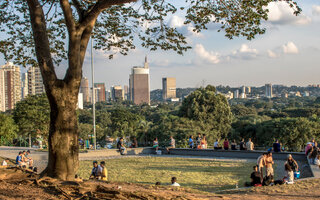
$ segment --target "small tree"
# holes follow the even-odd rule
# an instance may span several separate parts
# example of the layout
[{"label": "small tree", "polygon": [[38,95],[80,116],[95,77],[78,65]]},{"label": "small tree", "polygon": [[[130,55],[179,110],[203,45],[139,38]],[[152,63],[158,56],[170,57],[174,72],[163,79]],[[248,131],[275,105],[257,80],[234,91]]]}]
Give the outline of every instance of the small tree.
[{"label": "small tree", "polygon": [[[49,155],[48,168],[44,171],[47,175],[65,180],[73,180],[78,167],[78,137],[76,107],[82,72],[82,67],[90,35],[95,41],[95,48],[105,50],[114,50],[126,55],[129,50],[135,48],[133,40],[140,38],[142,46],[155,50],[159,49],[168,50],[173,50],[180,54],[190,48],[186,43],[186,38],[175,28],[166,23],[166,19],[177,12],[178,8],[172,3],[162,0],[58,0],[14,0],[0,2],[0,31],[6,33],[6,37],[0,39],[0,52],[4,54],[6,60],[12,60],[16,63],[24,65],[35,64],[39,66],[50,105]],[[251,1],[243,0],[228,1],[222,0],[213,1],[209,0],[187,0],[179,8],[185,16],[185,24],[193,24],[196,33],[207,28],[208,24],[212,22],[221,23],[221,29],[224,29],[228,38],[242,35],[251,40],[257,34],[261,34],[266,31],[260,27],[261,20],[267,20],[268,10],[264,7],[275,0],[255,0]],[[68,66],[64,79],[58,79],[54,67],[63,60],[67,60]],[[295,14],[301,10],[290,0],[286,0],[293,7]],[[139,2],[130,5],[131,2]]]}]

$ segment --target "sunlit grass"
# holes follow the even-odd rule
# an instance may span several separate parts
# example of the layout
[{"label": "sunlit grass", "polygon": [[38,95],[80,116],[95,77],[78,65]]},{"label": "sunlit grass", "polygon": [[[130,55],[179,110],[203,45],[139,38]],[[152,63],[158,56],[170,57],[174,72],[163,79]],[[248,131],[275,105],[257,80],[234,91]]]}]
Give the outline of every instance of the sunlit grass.
[{"label": "sunlit grass", "polygon": [[[205,191],[215,191],[223,189],[228,189],[235,188],[237,183],[241,188],[245,181],[250,181],[249,177],[254,163],[230,161],[218,161],[198,159],[184,158],[147,157],[131,157],[133,158],[110,159],[106,160],[106,163],[108,171],[108,181],[153,184],[160,181],[162,185],[169,184],[171,177],[175,176],[178,180],[177,182],[182,186]],[[92,167],[92,161],[81,161],[80,164],[79,173],[80,177],[87,179],[89,177]]]}]

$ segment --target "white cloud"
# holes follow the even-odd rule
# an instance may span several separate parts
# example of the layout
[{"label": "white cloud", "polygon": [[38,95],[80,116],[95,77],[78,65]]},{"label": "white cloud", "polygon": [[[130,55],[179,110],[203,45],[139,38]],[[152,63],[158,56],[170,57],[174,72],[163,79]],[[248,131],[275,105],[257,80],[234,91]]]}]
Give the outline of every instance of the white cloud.
[{"label": "white cloud", "polygon": [[320,15],[320,5],[313,5],[312,7],[312,11],[313,15]]},{"label": "white cloud", "polygon": [[293,14],[294,10],[285,2],[271,2],[267,7],[267,9],[269,9],[268,17],[268,21],[272,23],[273,24],[280,24],[278,25],[288,24],[305,25],[311,23],[311,18],[307,16],[302,13],[300,15],[296,16]]},{"label": "white cloud", "polygon": [[211,63],[212,64],[218,64],[220,61],[220,54],[216,52],[211,51],[207,51],[202,44],[196,44],[195,48],[194,49],[195,52],[198,57],[199,55],[199,57],[207,62]]},{"label": "white cloud", "polygon": [[270,50],[267,51],[269,57],[271,58],[275,58],[279,57],[274,51]]},{"label": "white cloud", "polygon": [[241,59],[251,59],[257,57],[258,53],[258,50],[253,48],[251,48],[246,44],[242,44],[240,48],[240,49],[233,51],[232,55],[231,56],[231,57]]},{"label": "white cloud", "polygon": [[288,43],[282,46],[283,52],[283,53],[288,54],[298,54],[299,52],[299,51],[296,45],[292,42],[288,42]]},{"label": "white cloud", "polygon": [[184,23],[184,19],[176,15],[172,17],[170,21],[170,26],[172,27],[179,28],[185,26]]},{"label": "white cloud", "polygon": [[185,19],[179,16],[175,15],[170,19],[169,23],[170,27],[173,27],[178,29],[178,31],[186,36],[200,37],[204,36],[200,33],[198,33],[193,31],[194,27],[190,24],[184,24]]}]

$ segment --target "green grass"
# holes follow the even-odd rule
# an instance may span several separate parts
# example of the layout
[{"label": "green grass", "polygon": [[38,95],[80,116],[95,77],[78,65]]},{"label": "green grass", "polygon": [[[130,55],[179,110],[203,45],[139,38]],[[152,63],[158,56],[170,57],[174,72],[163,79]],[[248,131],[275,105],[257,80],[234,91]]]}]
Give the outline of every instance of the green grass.
[{"label": "green grass", "polygon": [[[150,184],[154,184],[159,181],[163,185],[169,184],[171,177],[175,176],[178,180],[177,182],[184,187],[210,192],[219,190],[236,188],[235,187],[237,183],[241,188],[245,181],[250,181],[249,177],[252,171],[252,167],[254,163],[230,161],[217,161],[200,159],[184,158],[145,157],[136,157],[132,158],[109,159],[106,162],[108,172],[108,181]],[[92,161],[81,161],[78,173],[82,178],[88,179],[92,168]]]}]

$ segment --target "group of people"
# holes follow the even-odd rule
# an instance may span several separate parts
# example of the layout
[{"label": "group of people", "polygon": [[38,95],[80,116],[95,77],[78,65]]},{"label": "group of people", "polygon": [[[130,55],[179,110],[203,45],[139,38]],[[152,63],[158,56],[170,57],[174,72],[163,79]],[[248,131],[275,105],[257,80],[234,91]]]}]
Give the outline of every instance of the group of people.
[{"label": "group of people", "polygon": [[[170,149],[171,149],[175,148],[176,144],[175,145],[175,140],[172,135],[171,137],[170,135],[170,139],[169,144],[166,148],[168,154],[170,154]],[[153,144],[153,148],[155,148],[155,150],[156,154],[159,150],[159,142],[157,136],[155,139],[154,137]]]},{"label": "group of people", "polygon": [[[235,150],[254,150],[254,144],[251,139],[250,137],[246,143],[243,138],[242,140],[241,140],[238,148],[238,143],[237,145],[236,140],[232,140],[232,142],[229,142],[229,141],[226,137],[221,146],[219,139],[216,139],[216,140],[213,145],[215,150],[221,150],[219,149],[230,150],[228,149]],[[188,144],[189,148],[196,149],[207,149],[208,145],[206,135],[204,134],[201,135],[200,132],[197,137],[194,139],[192,135],[190,137],[189,135]]]},{"label": "group of people", "polygon": [[312,139],[312,141],[307,143],[307,144],[305,148],[305,153],[308,159],[310,164],[319,166],[320,169],[320,150],[316,141],[314,140],[316,139]]},{"label": "group of people", "polygon": [[31,169],[33,169],[33,160],[30,155],[31,154],[30,150],[26,150],[28,151],[20,151],[17,157],[16,158],[16,165],[17,165],[24,168],[25,167]]},{"label": "group of people", "polygon": [[[276,184],[284,184],[282,183],[293,184],[294,182],[294,173],[299,173],[299,168],[298,164],[293,158],[291,154],[288,154],[287,159],[284,165],[284,170],[285,168],[286,173],[283,179],[274,181],[274,172],[273,168],[274,162],[272,156],[272,152],[267,152],[258,157],[257,162],[257,166],[256,164],[253,168],[254,171],[251,174],[250,179],[251,177],[251,181],[250,184],[246,183],[246,186],[260,186]],[[265,176],[263,175],[264,173],[265,171]]]},{"label": "group of people", "polygon": [[106,181],[108,180],[108,175],[106,165],[105,166],[105,161],[101,161],[99,166],[97,161],[93,161],[93,167],[89,178],[92,179]]}]

